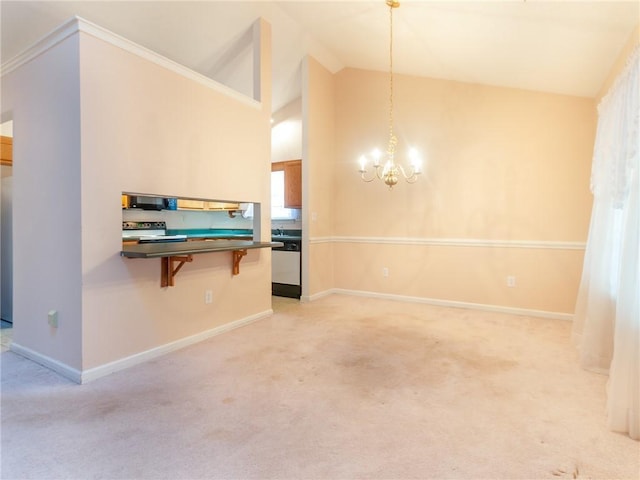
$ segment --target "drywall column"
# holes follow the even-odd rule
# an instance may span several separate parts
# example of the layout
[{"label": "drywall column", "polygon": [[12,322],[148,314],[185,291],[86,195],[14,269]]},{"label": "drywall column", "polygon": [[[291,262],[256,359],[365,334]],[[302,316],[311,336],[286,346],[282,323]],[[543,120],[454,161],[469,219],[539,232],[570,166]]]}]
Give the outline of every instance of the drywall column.
[{"label": "drywall column", "polygon": [[302,97],[303,109],[303,230],[302,299],[309,300],[328,291],[334,287],[333,270],[333,247],[330,240],[333,233],[333,219],[336,206],[334,202],[335,128],[335,97],[334,76],[312,57],[305,57],[303,64],[302,77],[303,93]]},{"label": "drywall column", "polygon": [[[259,215],[259,231],[253,235],[259,234],[262,241],[271,241],[271,235],[271,134],[272,82],[272,47],[272,38],[271,25],[265,20],[261,18],[255,22],[253,27],[254,37],[254,86],[254,92],[260,92],[258,99],[261,103],[262,120],[267,129],[260,129],[261,141],[265,141],[269,151],[263,153],[257,160],[259,167],[251,171],[251,176],[260,173],[259,179],[262,185],[260,207],[253,214]],[[264,251],[265,255],[268,259],[270,266],[271,258],[271,251]],[[271,288],[271,277],[268,282],[269,292]],[[258,227],[254,220],[254,230]]]},{"label": "drywall column", "polygon": [[[79,38],[77,33],[65,37],[45,50],[28,52],[32,57],[18,59],[10,65],[2,67],[2,114],[13,119],[14,146],[13,187],[13,276],[14,298],[13,312],[14,328],[12,349],[31,357],[37,357],[39,362],[72,370],[81,367],[81,323],[80,128]],[[59,323],[57,329],[48,324],[49,310],[57,310]]]},{"label": "drywall column", "polygon": [[[121,192],[130,191],[171,196],[245,201],[270,206],[270,25],[259,19],[256,27],[260,41],[259,56],[260,102],[178,66],[133,44],[111,40],[111,35],[87,24],[81,34],[82,176],[83,382],[108,372],[109,367],[119,368],[183,344],[187,339],[202,338],[231,323],[244,321],[269,314],[271,308],[270,250],[250,251],[242,262],[240,275],[231,275],[230,255],[225,253],[201,255],[181,270],[175,287],[162,289],[159,283],[159,262],[155,260],[125,259],[120,256],[122,215],[119,200]],[[261,217],[253,223],[262,239],[270,239],[268,208],[256,208]],[[204,304],[205,291],[213,292],[213,302]]]}]

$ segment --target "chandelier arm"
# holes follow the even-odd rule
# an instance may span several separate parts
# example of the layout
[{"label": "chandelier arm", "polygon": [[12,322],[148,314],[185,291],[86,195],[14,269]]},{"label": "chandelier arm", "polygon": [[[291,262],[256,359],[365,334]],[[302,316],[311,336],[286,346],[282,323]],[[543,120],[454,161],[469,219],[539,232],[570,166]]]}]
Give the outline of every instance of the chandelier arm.
[{"label": "chandelier arm", "polygon": [[398,164],[397,166],[399,170],[404,178],[408,183],[415,183],[417,180],[418,173],[416,172],[414,167],[411,167],[410,172],[410,174],[407,174],[407,173],[402,165]]},{"label": "chandelier arm", "polygon": [[407,175],[407,174],[403,166],[399,164],[397,166],[403,177],[406,180],[414,175],[412,171],[411,175]]},{"label": "chandelier arm", "polygon": [[416,183],[418,179],[418,174],[414,173],[414,174],[407,178],[405,178],[405,181],[410,184]]},{"label": "chandelier arm", "polygon": [[375,180],[377,176],[375,174],[370,177],[372,178],[367,179],[366,174],[368,173],[364,170],[362,170],[360,171],[361,175],[361,178],[364,182],[369,183]]}]

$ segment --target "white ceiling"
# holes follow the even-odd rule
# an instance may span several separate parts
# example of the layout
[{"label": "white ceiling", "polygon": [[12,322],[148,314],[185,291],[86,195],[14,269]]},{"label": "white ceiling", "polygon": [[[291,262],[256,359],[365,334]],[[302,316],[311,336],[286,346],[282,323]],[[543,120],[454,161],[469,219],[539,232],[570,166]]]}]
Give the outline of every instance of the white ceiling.
[{"label": "white ceiling", "polygon": [[[1,27],[1,59],[3,64],[75,14],[243,92],[250,88],[250,76],[243,74],[251,65],[247,31],[260,15],[271,23],[273,34],[273,106],[275,111],[300,95],[300,62],[304,55],[311,54],[334,73],[347,67],[388,71],[389,11],[383,0],[339,1],[137,1],[2,1],[0,5]],[[640,1],[541,1],[537,0],[473,1],[404,0],[400,8],[394,10],[394,72],[583,96],[596,96],[610,68],[640,18]]]}]

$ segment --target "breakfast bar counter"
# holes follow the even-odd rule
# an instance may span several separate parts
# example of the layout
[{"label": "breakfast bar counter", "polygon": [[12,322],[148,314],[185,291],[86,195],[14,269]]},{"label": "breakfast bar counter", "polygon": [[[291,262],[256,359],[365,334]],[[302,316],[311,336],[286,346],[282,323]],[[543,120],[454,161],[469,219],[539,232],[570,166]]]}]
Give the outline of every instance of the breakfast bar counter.
[{"label": "breakfast bar counter", "polygon": [[[157,242],[122,246],[121,256],[129,258],[161,258],[161,287],[174,286],[174,277],[186,262],[192,262],[194,254],[232,251],[232,271],[234,275],[239,274],[239,265],[242,258],[247,254],[247,250],[252,249],[280,247],[284,244],[280,242],[261,242],[234,240],[212,240],[196,242]],[[175,261],[179,264],[174,268]]]}]

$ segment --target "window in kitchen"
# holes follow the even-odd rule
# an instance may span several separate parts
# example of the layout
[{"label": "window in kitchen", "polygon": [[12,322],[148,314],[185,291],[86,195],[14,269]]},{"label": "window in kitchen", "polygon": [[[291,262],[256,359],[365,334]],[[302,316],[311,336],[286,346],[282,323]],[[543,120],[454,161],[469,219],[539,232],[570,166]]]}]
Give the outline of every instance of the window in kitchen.
[{"label": "window in kitchen", "polygon": [[271,218],[280,220],[285,219],[295,219],[295,209],[284,208],[284,193],[285,189],[284,174],[284,170],[271,172]]}]

